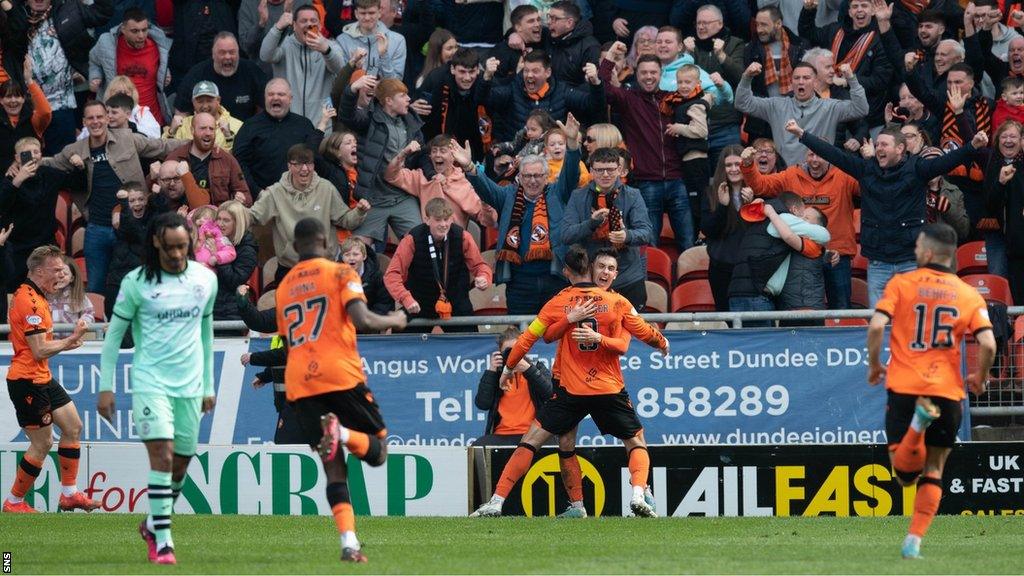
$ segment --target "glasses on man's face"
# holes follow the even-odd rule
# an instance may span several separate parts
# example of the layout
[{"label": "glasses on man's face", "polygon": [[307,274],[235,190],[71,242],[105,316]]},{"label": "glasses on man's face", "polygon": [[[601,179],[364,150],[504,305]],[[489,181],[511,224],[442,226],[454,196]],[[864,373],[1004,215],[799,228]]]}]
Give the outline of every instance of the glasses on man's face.
[{"label": "glasses on man's face", "polygon": [[548,17],[549,22],[555,22],[560,21],[567,20],[570,18],[566,16],[557,16],[549,12]]},{"label": "glasses on man's face", "polygon": [[528,180],[538,180],[543,179],[547,177],[547,173],[539,173],[533,174],[521,173],[521,178]]},{"label": "glasses on man's face", "polygon": [[588,135],[584,138],[584,142],[588,144],[591,144],[596,142],[596,138],[593,137],[589,135]]},{"label": "glasses on man's face", "polygon": [[172,176],[174,177],[164,178],[159,178],[160,182],[164,183],[179,182],[183,179],[179,176]]},{"label": "glasses on man's face", "polygon": [[759,148],[761,149],[756,149],[756,154],[769,156],[775,154],[775,150],[771,148]]},{"label": "glasses on man's face", "polygon": [[907,139],[912,139],[920,138],[920,134],[918,133],[909,132],[907,133],[903,133],[904,138]]},{"label": "glasses on man's face", "polygon": [[619,167],[593,167],[590,171],[595,174],[599,174],[610,175],[616,173],[619,169]]},{"label": "glasses on man's face", "polygon": [[715,19],[717,20],[701,21],[696,21],[696,27],[700,28],[701,27],[707,27],[722,21]]},{"label": "glasses on man's face", "polygon": [[299,168],[304,167],[311,167],[315,164],[311,161],[307,162],[293,161],[289,161],[288,163],[290,166],[299,167]]},{"label": "glasses on man's face", "polygon": [[656,39],[654,38],[643,38],[643,37],[636,40],[637,44],[650,45],[652,45],[656,43]]}]

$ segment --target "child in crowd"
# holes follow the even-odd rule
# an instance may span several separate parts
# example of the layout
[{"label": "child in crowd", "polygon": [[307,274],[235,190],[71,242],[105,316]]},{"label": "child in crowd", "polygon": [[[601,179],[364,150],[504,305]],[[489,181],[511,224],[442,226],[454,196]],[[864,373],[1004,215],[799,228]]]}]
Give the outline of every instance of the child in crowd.
[{"label": "child in crowd", "polygon": [[[547,132],[544,138],[544,154],[548,161],[549,173],[548,182],[552,183],[556,182],[561,171],[565,156],[566,150],[566,135],[560,128],[553,128]],[[580,177],[575,188],[581,188],[587,185],[591,179],[589,172],[586,168],[584,162],[580,160]]]},{"label": "child in crowd", "polygon": [[229,238],[225,237],[216,223],[217,212],[214,206],[204,206],[193,211],[191,218],[195,240],[195,260],[213,269],[218,265],[232,262],[236,256],[235,249]]},{"label": "child in crowd", "polygon": [[1024,123],[1024,78],[1016,77],[1009,77],[1002,80],[1000,97],[996,102],[992,117],[992,133],[995,134],[1001,124],[1009,119]]},{"label": "child in crowd", "polygon": [[[75,324],[80,319],[84,319],[90,324],[94,321],[95,315],[94,306],[85,293],[85,286],[80,269],[71,257],[63,256],[64,265],[60,274],[56,292],[47,296],[53,324]],[[72,333],[69,331],[54,331],[54,338],[64,338]]]},{"label": "child in crowd", "polygon": [[695,64],[685,64],[676,71],[677,87],[676,98],[679,102],[673,112],[673,123],[667,127],[666,133],[675,137],[676,148],[681,158],[685,185],[691,197],[703,198],[708,186],[710,177],[708,165],[708,122],[709,98],[702,89],[700,83],[700,70]]}]

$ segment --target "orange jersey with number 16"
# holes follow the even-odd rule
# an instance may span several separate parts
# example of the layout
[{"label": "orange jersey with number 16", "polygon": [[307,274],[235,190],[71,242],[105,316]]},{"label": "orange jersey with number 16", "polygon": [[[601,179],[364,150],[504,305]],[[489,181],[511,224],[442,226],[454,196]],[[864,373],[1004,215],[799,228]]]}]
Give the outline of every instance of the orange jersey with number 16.
[{"label": "orange jersey with number 16", "polygon": [[[664,337],[658,330],[639,317],[628,300],[616,293],[606,291],[592,284],[587,283],[569,287],[561,291],[544,306],[526,331],[519,338],[506,363],[512,367],[524,356],[535,341],[543,336],[546,329],[560,320],[575,306],[589,300],[597,305],[598,310],[594,317],[581,321],[579,325],[587,325],[604,336],[620,337],[623,328],[652,347],[661,348],[667,345]],[[621,353],[606,346],[574,341],[571,329],[564,332],[557,345],[555,364],[551,372],[558,375],[561,384],[569,393],[577,395],[617,394],[624,386],[619,359]]]},{"label": "orange jersey with number 16", "polygon": [[961,345],[963,336],[968,333],[975,334],[992,327],[984,300],[975,289],[944,268],[930,266],[894,276],[886,286],[883,296],[876,305],[876,310],[890,317],[892,325],[890,340],[891,357],[886,376],[886,387],[896,393],[941,397],[957,401],[966,397],[961,374]]},{"label": "orange jersey with number 16", "polygon": [[285,374],[286,396],[289,401],[330,392],[348,390],[366,381],[356,341],[356,329],[347,313],[346,306],[353,300],[365,300],[360,277],[350,266],[321,258],[302,260],[292,268],[278,286],[276,293],[277,324],[279,332],[289,344],[288,358]]}]

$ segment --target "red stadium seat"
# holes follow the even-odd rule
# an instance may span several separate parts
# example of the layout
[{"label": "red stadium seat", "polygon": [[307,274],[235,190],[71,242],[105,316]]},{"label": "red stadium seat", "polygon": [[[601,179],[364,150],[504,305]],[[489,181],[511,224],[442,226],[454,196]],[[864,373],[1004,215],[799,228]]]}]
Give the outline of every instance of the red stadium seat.
[{"label": "red stadium seat", "polygon": [[258,299],[262,292],[262,288],[261,275],[262,271],[260,267],[256,266],[246,283],[250,289],[251,298]]},{"label": "red stadium seat", "polygon": [[647,279],[646,283],[647,299],[643,312],[654,313],[668,313],[668,293],[662,285]]},{"label": "red stadium seat", "polygon": [[854,309],[865,309],[869,308],[869,296],[868,285],[865,280],[858,278],[851,278],[851,288],[850,307]]},{"label": "red stadium seat", "polygon": [[860,247],[859,246],[856,254],[851,261],[851,275],[855,278],[866,279],[868,266],[869,262],[867,258],[862,255],[860,251]]},{"label": "red stadium seat", "polygon": [[676,269],[676,284],[690,280],[708,278],[709,258],[706,245],[689,248],[678,257]]},{"label": "red stadium seat", "polygon": [[480,247],[481,250],[489,250],[497,248],[498,234],[498,230],[493,227],[483,227],[483,241]]},{"label": "red stadium seat", "polygon": [[964,276],[974,274],[988,274],[986,246],[984,241],[973,241],[964,244],[957,249],[956,256],[956,271],[959,276]]},{"label": "red stadium seat", "polygon": [[90,292],[87,292],[86,295],[94,307],[94,317],[96,322],[105,322],[105,307],[104,309],[105,299],[104,295]]},{"label": "red stadium seat", "polygon": [[854,210],[853,217],[856,241],[859,243],[860,238],[861,226],[861,209],[858,208]]},{"label": "red stadium seat", "polygon": [[647,266],[647,279],[652,281],[662,286],[667,291],[672,287],[672,261],[667,254],[658,248],[646,246]]},{"label": "red stadium seat", "polygon": [[683,282],[673,290],[671,300],[671,308],[673,312],[715,312],[715,305],[710,284],[706,279]]},{"label": "red stadium seat", "polygon": [[861,318],[833,318],[825,320],[825,327],[839,327],[862,326],[867,326],[869,323],[867,319]]},{"label": "red stadium seat", "polygon": [[505,292],[505,285],[492,285],[482,291],[474,289],[470,291],[469,295],[474,311],[474,315],[481,316],[498,316],[508,314]]},{"label": "red stadium seat", "polygon": [[993,301],[1000,302],[1008,306],[1013,306],[1013,302],[1008,281],[1001,276],[989,274],[975,274],[962,277],[963,281],[976,288],[983,298],[987,301]]},{"label": "red stadium seat", "polygon": [[75,257],[74,259],[79,269],[83,283],[87,283],[87,271],[86,262],[84,256],[80,257]]}]

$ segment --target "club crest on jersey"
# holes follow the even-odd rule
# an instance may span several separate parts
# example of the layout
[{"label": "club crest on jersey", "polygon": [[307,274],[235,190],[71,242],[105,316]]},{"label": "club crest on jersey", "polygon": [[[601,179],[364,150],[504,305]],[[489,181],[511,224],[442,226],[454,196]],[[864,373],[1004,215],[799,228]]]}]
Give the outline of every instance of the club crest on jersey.
[{"label": "club crest on jersey", "polygon": [[206,298],[206,287],[202,285],[198,285],[193,286],[193,292],[196,299],[201,301]]},{"label": "club crest on jersey", "polygon": [[42,318],[38,315],[31,315],[26,318],[26,323],[32,326],[39,326],[42,322]]},{"label": "club crest on jersey", "polygon": [[41,422],[43,426],[45,426],[50,425],[52,421],[52,417],[51,413],[47,412],[48,413],[44,413],[41,417]]},{"label": "club crest on jersey", "polygon": [[531,242],[542,242],[546,240],[548,236],[548,231],[546,227],[540,224],[538,224],[533,227],[531,234]]}]

